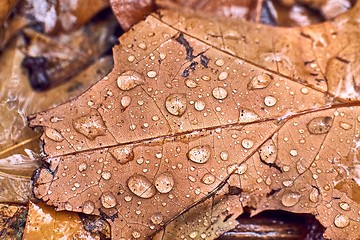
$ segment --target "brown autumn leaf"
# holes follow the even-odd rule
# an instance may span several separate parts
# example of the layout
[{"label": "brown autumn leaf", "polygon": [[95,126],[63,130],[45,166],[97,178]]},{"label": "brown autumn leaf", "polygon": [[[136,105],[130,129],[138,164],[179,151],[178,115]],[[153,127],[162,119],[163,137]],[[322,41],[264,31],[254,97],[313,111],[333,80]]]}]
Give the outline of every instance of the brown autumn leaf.
[{"label": "brown autumn leaf", "polygon": [[[279,209],[302,213],[312,213],[326,227],[325,236],[332,239],[357,238],[359,225],[358,166],[359,124],[358,65],[359,3],[352,10],[330,22],[306,27],[292,28],[277,28],[244,22],[238,24],[233,20],[225,18],[210,19],[168,11],[153,14],[120,38],[120,46],[114,48],[115,67],[110,74],[78,98],[54,109],[29,117],[31,126],[42,126],[46,131],[42,137],[47,165],[37,171],[34,192],[37,197],[60,210],[76,211],[106,217],[111,225],[113,239],[145,238],[151,236],[176,217],[220,191],[237,199],[241,204],[231,201],[235,207],[223,219],[241,212],[244,206],[253,208],[252,214],[268,209]],[[229,185],[229,190],[222,188]]]},{"label": "brown autumn leaf", "polygon": [[36,203],[30,201],[28,209],[28,216],[27,218],[23,236],[22,237],[23,240],[41,239],[47,240],[56,239],[64,239],[75,240],[79,239],[94,240],[99,240],[100,238],[99,234],[94,234],[89,232],[85,230],[79,217],[77,213],[63,211],[61,212],[56,212],[50,207],[41,202],[36,204]]}]

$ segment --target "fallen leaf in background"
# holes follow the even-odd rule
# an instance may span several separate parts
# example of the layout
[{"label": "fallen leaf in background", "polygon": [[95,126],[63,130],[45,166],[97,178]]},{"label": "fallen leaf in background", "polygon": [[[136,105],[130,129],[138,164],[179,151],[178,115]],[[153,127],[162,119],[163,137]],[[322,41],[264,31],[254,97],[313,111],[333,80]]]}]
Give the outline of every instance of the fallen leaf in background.
[{"label": "fallen leaf in background", "polygon": [[[120,38],[120,46],[114,48],[115,67],[110,74],[78,98],[58,107],[30,117],[30,124],[48,129],[42,136],[48,165],[38,170],[35,179],[34,194],[57,209],[101,215],[109,220],[113,239],[144,238],[160,230],[169,222],[198,203],[210,198],[226,184],[242,197],[241,204],[252,209],[251,215],[269,209],[280,209],[293,212],[314,214],[326,229],[324,236],[333,239],[345,238],[356,239],[360,220],[359,203],[353,193],[358,177],[356,172],[359,135],[358,117],[360,113],[358,95],[351,90],[356,88],[357,53],[345,48],[357,49],[358,41],[353,41],[359,32],[359,3],[352,10],[331,22],[300,28],[276,28],[224,18],[210,19],[168,11],[153,14]],[[345,63],[354,85],[342,89],[345,79],[327,81],[327,66],[333,62],[338,67]],[[230,209],[226,218],[239,211],[234,207],[235,213]],[[342,54],[352,56],[343,60]]]},{"label": "fallen leaf in background", "polygon": [[55,37],[50,37],[30,29],[24,29],[24,33],[27,39],[27,43],[23,50],[26,56],[23,61],[22,65],[28,69],[31,86],[36,90],[42,90],[56,86],[67,80],[71,77],[77,74],[96,60],[111,48],[114,42],[114,35],[116,24],[116,20],[111,14],[109,16],[98,21],[94,21],[69,34],[59,34]]},{"label": "fallen leaf in background", "polygon": [[86,23],[99,12],[109,6],[109,0],[57,0],[53,1],[39,0],[27,0],[22,2],[19,10],[21,14],[29,18],[33,18],[37,22],[43,23],[44,31],[47,33],[52,33],[56,32],[61,31],[69,32],[75,30],[79,27]]},{"label": "fallen leaf in background", "polygon": [[156,0],[156,5],[162,8],[185,12],[197,11],[197,13],[202,12],[208,16],[210,15],[219,16],[223,16],[241,20],[247,20],[255,22],[260,15],[259,10],[261,6],[262,1],[244,0],[221,0],[217,1],[201,0],[192,0],[188,1],[182,0]]},{"label": "fallen leaf in background", "polygon": [[14,239],[18,240],[22,239],[23,229],[25,224],[27,213],[27,208],[24,206],[17,205],[11,204],[0,204],[0,238],[6,240],[10,239]]},{"label": "fallen leaf in background", "polygon": [[93,240],[97,240],[101,238],[98,234],[90,233],[85,230],[79,217],[78,214],[64,211],[60,212],[56,212],[52,208],[48,206],[43,203],[34,203],[30,201],[28,209],[28,216],[26,222],[26,224],[22,238],[23,240],[42,239],[46,240],[57,239],[66,239],[73,240],[80,239]]},{"label": "fallen leaf in background", "polygon": [[152,0],[110,0],[111,7],[119,23],[124,31],[126,31],[130,29],[130,27],[142,20],[155,9],[154,1]]}]

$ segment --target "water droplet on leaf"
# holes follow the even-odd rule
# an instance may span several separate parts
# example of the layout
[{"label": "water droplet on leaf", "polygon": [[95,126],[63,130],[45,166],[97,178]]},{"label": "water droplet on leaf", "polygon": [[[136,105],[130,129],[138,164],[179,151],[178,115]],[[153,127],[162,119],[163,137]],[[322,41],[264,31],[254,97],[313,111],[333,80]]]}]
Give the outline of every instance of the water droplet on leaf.
[{"label": "water droplet on leaf", "polygon": [[174,180],[171,174],[166,172],[160,174],[155,178],[155,182],[154,183],[157,190],[161,193],[166,193],[170,192],[173,188],[174,184]]},{"label": "water droplet on leaf", "polygon": [[165,101],[165,106],[168,112],[173,115],[175,116],[179,116],[179,117],[183,115],[187,107],[187,103],[185,94],[179,94],[175,93],[168,96]]},{"label": "water droplet on leaf", "polygon": [[333,118],[331,117],[326,116],[324,117],[317,117],[308,122],[308,124],[306,125],[309,132],[309,133],[318,135],[319,134],[324,134],[329,132],[332,126],[333,120]]},{"label": "water droplet on leaf", "polygon": [[296,192],[290,191],[285,191],[281,199],[282,204],[286,207],[290,207],[294,206],[299,202],[302,195]]},{"label": "water droplet on leaf", "polygon": [[348,217],[344,215],[340,214],[336,216],[334,222],[335,226],[339,228],[343,228],[347,227],[350,223],[350,221],[349,217]]},{"label": "water droplet on leaf", "polygon": [[83,213],[88,214],[94,213],[93,212],[95,208],[95,206],[93,202],[91,201],[85,201],[82,207],[82,209]]},{"label": "water droplet on leaf", "polygon": [[225,89],[221,87],[215,87],[212,92],[212,94],[214,97],[215,98],[219,100],[222,100],[226,98],[228,94],[226,89]]},{"label": "water droplet on leaf", "polygon": [[127,145],[128,146],[120,147],[113,148],[109,150],[110,154],[121,164],[124,164],[128,162],[133,160],[134,159],[133,146]]},{"label": "water droplet on leaf", "polygon": [[117,85],[121,90],[125,91],[130,90],[134,88],[139,85],[144,84],[145,80],[143,75],[141,73],[134,71],[130,70],[122,73],[117,79]]},{"label": "water droplet on leaf", "polygon": [[202,146],[197,146],[191,149],[187,154],[188,159],[196,163],[198,163],[202,164],[207,162],[210,158],[211,153],[211,149],[209,145],[200,145]]},{"label": "water droplet on leaf", "polygon": [[58,131],[52,128],[47,128],[49,127],[45,128],[45,135],[52,140],[56,142],[60,142],[63,141],[64,138],[63,137]]},{"label": "water droplet on leaf", "polygon": [[104,122],[101,116],[98,112],[94,112],[90,114],[80,117],[77,118],[73,120],[73,126],[76,131],[82,134],[89,139],[92,140],[99,136],[105,135],[106,129],[105,123]]},{"label": "water droplet on leaf", "polygon": [[256,76],[248,83],[248,90],[261,89],[266,88],[270,83],[272,79],[272,77],[270,75],[266,74],[260,74]]},{"label": "water droplet on leaf", "polygon": [[101,203],[103,207],[108,209],[109,208],[113,208],[114,206],[115,208],[116,202],[117,204],[116,199],[112,193],[109,192],[103,193],[101,197]]},{"label": "water droplet on leaf", "polygon": [[137,196],[143,198],[150,198],[154,196],[156,192],[156,190],[152,183],[144,176],[139,174],[134,174],[134,175],[130,177],[127,181],[127,185],[131,192],[135,194]]}]

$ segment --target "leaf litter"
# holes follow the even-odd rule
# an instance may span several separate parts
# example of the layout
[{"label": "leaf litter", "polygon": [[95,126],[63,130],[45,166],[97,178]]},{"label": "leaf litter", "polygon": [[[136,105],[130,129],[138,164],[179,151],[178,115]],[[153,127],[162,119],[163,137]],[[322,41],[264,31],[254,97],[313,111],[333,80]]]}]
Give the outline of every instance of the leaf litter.
[{"label": "leaf litter", "polygon": [[[324,236],[331,239],[358,238],[359,216],[358,178],[359,106],[357,88],[357,65],[358,33],[359,3],[353,9],[333,21],[311,26],[287,29],[248,23],[237,24],[231,19],[209,19],[170,11],[154,13],[120,38],[120,45],[114,48],[115,67],[111,73],[78,98],[56,108],[29,117],[31,126],[41,126],[49,131],[41,137],[46,155],[44,166],[36,172],[34,190],[35,196],[58,209],[103,216],[109,222],[113,239],[143,239],[159,232],[177,216],[218,193],[234,193],[233,207],[228,207],[225,200],[223,208],[229,211],[223,219],[233,218],[231,214],[240,214],[244,206],[252,207],[252,215],[267,209],[281,209],[293,212],[314,214],[326,229]],[[207,236],[206,229],[188,237]],[[206,66],[198,64],[204,56],[208,59]],[[333,69],[346,69],[346,75],[341,71],[334,72]],[[181,74],[188,68],[188,76]]]}]

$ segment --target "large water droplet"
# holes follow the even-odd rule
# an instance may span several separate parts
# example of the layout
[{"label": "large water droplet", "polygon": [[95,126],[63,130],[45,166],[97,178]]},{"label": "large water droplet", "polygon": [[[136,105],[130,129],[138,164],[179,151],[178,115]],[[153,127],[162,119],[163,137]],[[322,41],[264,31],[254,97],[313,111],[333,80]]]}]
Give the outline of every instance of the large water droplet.
[{"label": "large water droplet", "polygon": [[101,199],[101,203],[104,208],[111,208],[115,207],[116,203],[117,203],[116,200],[115,196],[110,192],[106,192],[102,194]]},{"label": "large water droplet", "polygon": [[350,221],[349,217],[348,217],[344,215],[340,214],[335,217],[334,222],[335,226],[339,228],[343,228],[347,227],[350,223]]},{"label": "large water droplet", "polygon": [[158,225],[162,223],[163,221],[163,216],[161,212],[157,212],[153,214],[150,219],[152,223]]},{"label": "large water droplet", "polygon": [[326,117],[317,117],[308,122],[307,125],[306,125],[309,132],[309,133],[314,134],[324,134],[329,132],[332,126],[333,122],[333,118],[328,116],[324,116]]},{"label": "large water droplet", "polygon": [[121,164],[125,164],[126,163],[133,160],[134,158],[133,146],[128,145],[126,146],[113,148],[109,150],[110,154]]},{"label": "large water droplet", "polygon": [[270,83],[273,78],[273,77],[267,74],[260,74],[256,76],[248,83],[248,90],[261,89],[266,88]]},{"label": "large water droplet", "polygon": [[120,89],[124,91],[130,90],[134,88],[139,85],[144,84],[145,80],[143,74],[140,73],[135,71],[130,70],[122,73],[117,79],[117,84]]},{"label": "large water droplet", "polygon": [[60,142],[64,139],[62,135],[56,130],[55,129],[46,127],[45,130],[45,135],[50,139],[56,142]]},{"label": "large water droplet", "polygon": [[339,204],[340,208],[346,211],[349,211],[350,209],[350,205],[346,202],[340,202]]},{"label": "large water droplet", "polygon": [[106,129],[105,123],[104,122],[101,116],[98,112],[94,112],[90,114],[80,117],[77,118],[73,120],[73,126],[76,131],[82,134],[89,139],[92,140],[99,136],[105,135]]},{"label": "large water droplet", "polygon": [[260,157],[261,160],[267,163],[273,163],[276,161],[277,155],[277,148],[275,144],[272,139],[268,139],[258,150]]},{"label": "large water droplet", "polygon": [[244,138],[246,139],[243,139],[241,143],[242,145],[245,149],[249,149],[253,147],[254,143],[254,141],[250,139]]},{"label": "large water droplet", "polygon": [[215,98],[219,100],[222,100],[226,98],[228,94],[226,89],[221,87],[215,87],[212,92],[212,94],[214,97]]},{"label": "large water droplet", "polygon": [[239,117],[239,122],[242,123],[247,123],[255,121],[259,119],[259,117],[254,111],[244,108],[240,108],[239,111],[240,112]]},{"label": "large water droplet", "polygon": [[139,231],[135,230],[131,232],[133,233],[132,234],[133,238],[137,239],[141,237],[141,235]]},{"label": "large water droplet", "polygon": [[93,212],[95,208],[95,206],[93,202],[91,201],[85,201],[82,207],[82,209],[83,213],[88,214],[94,213]]},{"label": "large water droplet", "polygon": [[286,191],[283,195],[281,200],[282,204],[286,207],[290,207],[294,206],[299,202],[302,195],[296,192],[290,191]]},{"label": "large water droplet", "polygon": [[189,150],[189,151],[187,154],[188,159],[196,163],[205,163],[210,159],[211,153],[211,149],[209,145],[199,145],[201,146],[197,146]]},{"label": "large water droplet", "polygon": [[155,178],[155,182],[154,183],[157,190],[161,193],[166,193],[170,192],[173,188],[174,184],[174,180],[172,175],[169,173],[167,173],[165,172],[160,174]]},{"label": "large water droplet", "polygon": [[134,175],[130,177],[127,181],[127,185],[131,192],[135,194],[137,196],[143,198],[150,198],[154,196],[156,192],[156,190],[154,186],[145,176],[138,174],[134,174]]},{"label": "large water droplet", "polygon": [[216,180],[214,175],[210,173],[206,173],[206,175],[205,173],[201,180],[201,182],[207,185],[213,184],[215,181]]},{"label": "large water droplet", "polygon": [[185,94],[179,94],[175,93],[170,95],[166,98],[165,105],[166,108],[169,113],[176,116],[182,116],[184,113],[187,107],[187,103]]}]

